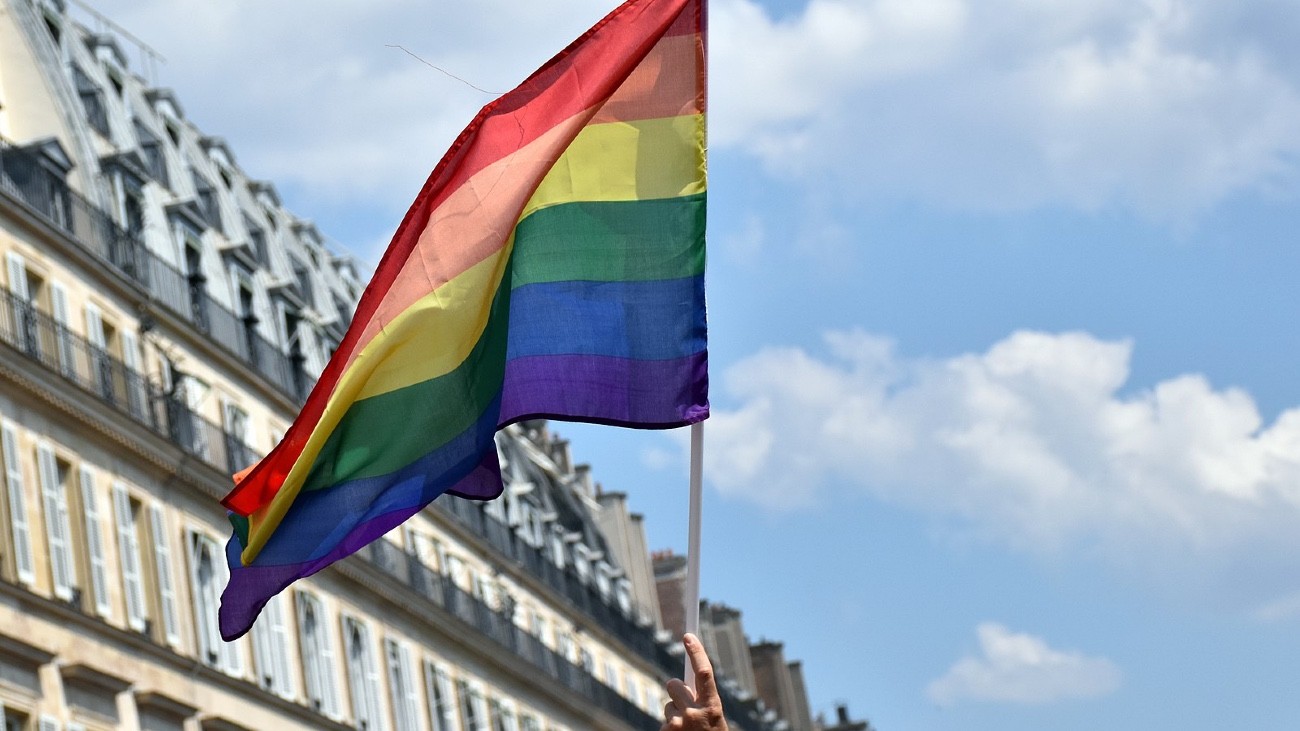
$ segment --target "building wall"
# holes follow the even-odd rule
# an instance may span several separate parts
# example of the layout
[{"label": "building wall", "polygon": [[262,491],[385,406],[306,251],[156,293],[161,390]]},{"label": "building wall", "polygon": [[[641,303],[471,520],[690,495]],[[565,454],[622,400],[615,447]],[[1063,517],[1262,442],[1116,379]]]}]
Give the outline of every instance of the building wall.
[{"label": "building wall", "polygon": [[814,731],[814,726],[801,661],[792,661],[787,664],[788,671],[791,679],[793,707],[790,709],[791,715],[790,719],[792,727],[795,731]]},{"label": "building wall", "polygon": [[672,637],[679,638],[684,634],[686,625],[684,601],[685,597],[686,557],[673,555],[671,551],[652,554],[652,558],[656,584],[656,589],[664,629],[668,631]]},{"label": "building wall", "polygon": [[794,686],[784,654],[782,643],[764,641],[751,646],[750,650],[753,662],[753,668],[758,697],[769,707],[776,712],[780,717],[793,724],[799,716]]},{"label": "building wall", "polygon": [[741,691],[750,696],[756,695],[757,691],[755,683],[748,639],[745,634],[742,618],[740,611],[724,605],[710,603],[704,612],[704,620],[701,627],[706,630],[706,636],[711,644],[710,649],[721,671],[735,681]]},{"label": "building wall", "polygon": [[619,566],[623,567],[631,586],[632,598],[638,614],[654,627],[662,628],[662,621],[642,515],[629,512],[626,493],[617,492],[602,492],[596,497],[601,508],[597,515],[598,522]]}]

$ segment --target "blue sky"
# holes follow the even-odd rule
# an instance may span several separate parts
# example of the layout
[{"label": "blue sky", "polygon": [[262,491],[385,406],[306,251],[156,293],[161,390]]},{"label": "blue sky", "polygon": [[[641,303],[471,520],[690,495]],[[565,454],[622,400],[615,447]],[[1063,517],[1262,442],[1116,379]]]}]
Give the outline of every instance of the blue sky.
[{"label": "blue sky", "polygon": [[[1293,729],[1300,726],[1300,696],[1293,689],[1300,630],[1300,302],[1300,50],[1300,15],[1289,0],[818,0],[790,3],[713,0],[709,299],[714,417],[708,423],[703,594],[743,609],[749,634],[785,641],[788,657],[803,659],[815,712],[841,699],[882,729]],[[94,4],[167,57],[159,73],[203,130],[226,137],[247,172],[274,181],[292,208],[364,259],[374,261],[428,171],[473,112],[490,98],[388,46],[397,44],[484,89],[506,90],[611,7],[600,0],[425,2],[102,0]],[[657,547],[685,548],[686,471],[683,436],[560,424],[605,487],[629,492]]]}]

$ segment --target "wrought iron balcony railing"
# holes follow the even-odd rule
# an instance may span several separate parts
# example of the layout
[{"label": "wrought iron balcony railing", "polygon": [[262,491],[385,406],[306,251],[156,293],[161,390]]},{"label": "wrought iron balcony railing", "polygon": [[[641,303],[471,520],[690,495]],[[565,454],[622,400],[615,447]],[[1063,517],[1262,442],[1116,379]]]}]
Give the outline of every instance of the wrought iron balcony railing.
[{"label": "wrought iron balcony railing", "polygon": [[37,156],[27,149],[15,147],[0,138],[0,190],[21,202],[26,208],[65,233],[82,249],[108,265],[107,270],[146,291],[151,299],[173,314],[186,321],[197,331],[250,366],[249,370],[297,403],[303,402],[314,380],[303,368],[302,359],[287,353],[255,330],[256,320],[238,315],[210,296],[202,279],[185,274],[150,250],[141,239],[141,233],[125,230],[110,216],[68,186],[66,182],[42,165]]},{"label": "wrought iron balcony railing", "polygon": [[434,501],[434,506],[468,528],[470,532],[487,542],[502,557],[517,564],[523,572],[537,579],[560,595],[635,652],[652,661],[664,662],[663,650],[655,640],[653,627],[642,625],[616,605],[604,599],[593,586],[585,582],[572,570],[559,568],[537,547],[530,545],[511,527],[483,510],[483,503],[446,496]]},{"label": "wrought iron balcony railing", "polygon": [[239,438],[194,412],[182,399],[159,388],[139,372],[126,366],[122,360],[74,333],[25,299],[15,295],[7,289],[0,289],[0,340],[50,370],[52,374],[74,385],[89,396],[125,415],[210,465],[225,472],[235,472],[261,457]]},{"label": "wrought iron balcony railing", "polygon": [[498,611],[471,594],[464,591],[447,577],[422,563],[416,556],[406,553],[386,540],[378,539],[356,554],[379,571],[403,583],[425,599],[445,609],[471,627],[602,710],[639,730],[654,731],[661,727],[658,720],[577,665],[550,649],[543,642],[515,624],[509,611]]}]

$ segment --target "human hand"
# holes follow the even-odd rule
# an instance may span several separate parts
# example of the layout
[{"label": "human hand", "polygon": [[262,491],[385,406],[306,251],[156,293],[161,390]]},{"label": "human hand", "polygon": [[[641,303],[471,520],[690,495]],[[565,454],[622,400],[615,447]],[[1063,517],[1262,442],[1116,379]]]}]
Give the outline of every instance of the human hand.
[{"label": "human hand", "polygon": [[694,673],[695,687],[694,693],[682,680],[674,678],[668,681],[666,689],[671,701],[664,707],[664,721],[660,731],[729,731],[716,685],[713,668],[700,640],[689,632],[683,636],[683,643]]}]

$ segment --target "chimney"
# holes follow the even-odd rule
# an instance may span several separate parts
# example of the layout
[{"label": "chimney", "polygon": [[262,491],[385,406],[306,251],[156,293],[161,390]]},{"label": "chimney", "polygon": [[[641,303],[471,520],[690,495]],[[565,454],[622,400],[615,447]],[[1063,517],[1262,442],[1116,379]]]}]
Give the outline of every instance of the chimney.
[{"label": "chimney", "polygon": [[836,710],[838,721],[838,725],[843,726],[847,726],[850,722],[846,704],[836,704]]}]

